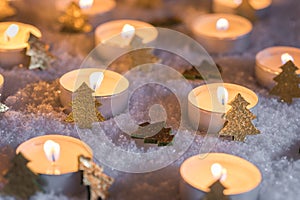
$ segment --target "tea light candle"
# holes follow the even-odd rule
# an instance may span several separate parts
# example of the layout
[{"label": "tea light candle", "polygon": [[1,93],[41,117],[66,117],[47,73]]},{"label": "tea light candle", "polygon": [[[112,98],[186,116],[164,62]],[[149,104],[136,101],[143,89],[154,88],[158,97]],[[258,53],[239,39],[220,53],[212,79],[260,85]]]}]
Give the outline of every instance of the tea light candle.
[{"label": "tea light candle", "polygon": [[192,23],[191,28],[193,33],[195,37],[199,42],[208,52],[213,53],[223,53],[240,52],[244,50],[249,46],[250,42],[250,34],[252,30],[252,25],[250,21],[245,18],[236,15],[226,14],[208,14],[197,17]]},{"label": "tea light candle", "polygon": [[83,13],[88,16],[91,17],[93,16],[102,14],[111,10],[116,6],[116,2],[113,0],[70,0],[56,0],[55,3],[56,8],[60,11],[65,11],[68,6],[72,1],[78,3]]},{"label": "tea light candle", "polygon": [[239,85],[227,83],[213,83],[211,84],[202,85],[194,89],[189,93],[188,98],[188,116],[190,121],[194,128],[211,133],[215,134],[219,132],[224,125],[225,121],[222,116],[232,107],[226,103],[232,101],[237,94],[239,93],[250,103],[247,108],[254,112],[254,108],[258,101],[258,96],[251,90],[245,87]]},{"label": "tea light candle", "polygon": [[47,192],[55,191],[55,193],[74,194],[78,194],[84,191],[85,187],[81,183],[81,174],[78,170],[78,156],[81,155],[92,158],[93,154],[89,146],[80,140],[72,137],[60,135],[46,135],[33,138],[25,142],[18,146],[16,153],[20,152],[29,160],[28,167],[34,172],[40,175],[44,181],[43,185],[43,189]]},{"label": "tea light candle", "polygon": [[[72,93],[80,87],[83,82],[86,82],[92,89],[96,89],[94,95],[102,104],[102,106],[98,108],[105,118],[110,118],[115,114],[119,114],[127,107],[128,99],[128,91],[129,83],[127,79],[123,76],[115,72],[109,70],[105,70],[96,68],[85,68],[71,71],[63,75],[59,80],[61,93],[60,96],[60,100],[63,106],[70,109],[70,104],[72,101]],[[100,81],[96,87],[92,85],[91,81],[94,73],[99,73],[103,73],[103,80]]]},{"label": "tea light candle", "polygon": [[[235,14],[236,12],[237,7],[241,4],[243,0],[214,0],[213,3],[213,11],[215,12],[226,13],[230,13]],[[272,0],[248,0],[250,5],[254,8],[257,16],[261,16],[265,15],[268,11],[272,3]]]},{"label": "tea light candle", "polygon": [[4,78],[0,73],[0,100],[1,100],[3,88],[4,82]]},{"label": "tea light candle", "polygon": [[31,25],[17,22],[1,22],[0,25],[0,66],[4,68],[7,68],[21,64],[26,65],[27,65],[29,61],[28,57],[25,54],[26,48],[28,44],[28,40],[30,36],[30,33],[39,38],[41,37],[41,32],[35,27]]},{"label": "tea light candle", "polygon": [[217,180],[213,173],[214,168],[212,166],[218,163],[226,172],[226,177],[221,179],[221,183],[225,186],[224,194],[228,196],[233,199],[240,199],[255,200],[258,198],[259,186],[262,180],[261,174],[259,170],[256,166],[249,162],[239,157],[227,154],[221,153],[210,153],[206,154],[202,154],[191,157],[184,161],[180,168],[181,181],[180,184],[180,191],[181,199],[190,200],[198,200],[202,198],[205,194],[205,192],[209,192],[209,186],[213,184]]},{"label": "tea light candle", "polygon": [[[294,60],[293,61],[297,67],[300,67],[300,50],[299,48],[284,46],[277,46],[273,47],[270,47],[265,49],[261,51],[256,55],[256,59],[255,74],[258,82],[263,86],[268,87],[266,88],[271,88],[275,85],[275,81],[272,79],[281,72],[280,66],[281,67],[286,61],[290,60]],[[300,70],[298,70],[296,74],[300,74]]]},{"label": "tea light candle", "polygon": [[129,45],[135,34],[142,39],[142,44],[148,44],[154,41],[157,37],[158,33],[157,29],[150,24],[141,21],[133,20],[114,20],[100,25],[96,28],[95,33],[95,46],[97,47],[97,51],[102,58],[109,60],[113,59],[118,57],[124,53],[130,51],[130,47]]}]

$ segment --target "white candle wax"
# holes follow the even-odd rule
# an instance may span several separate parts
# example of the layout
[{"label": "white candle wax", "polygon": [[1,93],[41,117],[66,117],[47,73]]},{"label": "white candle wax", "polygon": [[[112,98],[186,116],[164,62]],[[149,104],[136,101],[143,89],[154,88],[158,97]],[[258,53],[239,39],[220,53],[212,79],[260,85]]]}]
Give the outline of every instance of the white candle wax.
[{"label": "white candle wax", "polygon": [[0,100],[1,102],[3,88],[4,82],[4,78],[0,73]]},{"label": "white candle wax", "polygon": [[194,128],[205,131],[209,131],[209,133],[218,133],[224,124],[223,114],[227,112],[231,107],[231,106],[226,103],[223,106],[218,97],[218,88],[223,87],[227,90],[228,94],[228,103],[232,101],[239,92],[250,104],[247,108],[252,110],[258,102],[258,96],[251,90],[245,87],[239,85],[227,83],[214,83],[200,86],[194,89],[189,93],[188,98],[188,116],[190,121]]},{"label": "white candle wax", "polygon": [[[28,45],[28,40],[30,36],[30,33],[39,38],[41,37],[41,32],[35,27],[31,25],[17,22],[1,22],[0,25],[0,66],[4,68],[9,68],[13,66],[21,64],[26,65],[27,65],[29,60],[27,56],[25,54],[26,48]],[[6,32],[10,25],[11,25],[13,24],[17,25],[19,29],[15,36],[8,39]]]},{"label": "white candle wax", "polygon": [[115,21],[110,21],[100,25],[96,28],[95,33],[95,45],[100,56],[105,59],[110,60],[115,58],[130,50],[129,43],[130,43],[130,39],[122,37],[122,30],[125,25],[129,25],[135,27],[135,34],[142,39],[143,44],[148,44],[156,39],[158,34],[157,29],[150,24],[141,21],[133,20],[113,20]]},{"label": "white candle wax", "polygon": [[72,100],[72,93],[81,86],[82,82],[86,82],[89,86],[90,82],[90,75],[95,72],[103,72],[104,76],[100,86],[98,87],[93,95],[103,104],[99,109],[102,114],[107,118],[111,117],[115,114],[119,114],[121,112],[127,107],[128,99],[128,91],[129,83],[127,79],[123,76],[115,72],[109,70],[105,70],[96,68],[85,68],[71,71],[63,75],[59,80],[60,84],[60,89],[61,91],[60,98],[62,105],[66,107],[66,108],[70,108],[70,104]]},{"label": "white candle wax", "polygon": [[[199,42],[208,52],[213,53],[239,52],[245,50],[249,46],[250,42],[250,34],[252,30],[252,25],[250,21],[245,18],[236,15],[226,14],[205,14],[207,15],[202,15],[196,18],[192,23],[191,27],[195,37]],[[218,29],[216,26],[219,19],[223,18],[227,20],[229,25],[227,29],[221,28]]]},{"label": "white candle wax", "polygon": [[209,186],[213,184],[216,180],[211,171],[211,166],[216,163],[219,163],[226,171],[226,178],[221,182],[225,187],[224,194],[229,196],[233,199],[237,199],[254,200],[258,198],[258,191],[262,178],[261,174],[258,168],[251,163],[241,158],[232,155],[221,153],[210,153],[206,154],[202,154],[191,157],[184,161],[180,168],[181,181],[180,186],[180,191],[181,199],[192,200],[197,200],[202,198],[209,190]]},{"label": "white candle wax", "polygon": [[[60,135],[45,135],[43,136],[39,136],[26,141],[17,147],[16,153],[20,152],[29,160],[28,167],[34,172],[39,174],[44,181],[42,185],[44,190],[48,192],[53,191],[56,193],[73,194],[77,194],[83,192],[84,188],[81,184],[81,175],[78,170],[78,156],[81,155],[92,158],[93,154],[89,146],[80,140],[72,137]],[[47,140],[52,140],[60,145],[60,153],[59,158],[53,167],[51,163],[47,158],[44,151],[44,145]],[[56,171],[52,170],[54,166]]]},{"label": "white candle wax", "polygon": [[[275,81],[272,79],[277,75],[282,71],[280,68],[284,63],[282,63],[281,56],[286,53],[292,56],[294,61],[293,61],[298,68],[300,67],[300,50],[299,48],[284,46],[276,46],[274,47],[270,47],[265,49],[261,51],[256,55],[256,59],[255,74],[258,82],[263,86],[268,87],[266,88],[271,88],[275,85]],[[298,70],[296,74],[300,74],[300,70]]]},{"label": "white candle wax", "polygon": [[[213,0],[213,11],[215,12],[226,13],[230,13],[234,14],[236,13],[236,9],[240,4],[243,1],[241,0]],[[255,9],[257,16],[262,16],[267,13],[267,11],[270,7],[272,3],[272,0],[249,0],[249,4]]]},{"label": "white candle wax", "polygon": [[[116,6],[116,2],[113,0],[94,0],[91,6],[86,6],[81,8],[82,12],[90,17],[102,14],[111,10]],[[68,6],[73,0],[56,0],[55,3],[56,8],[60,11],[65,11]],[[77,3],[79,4],[80,0],[77,0],[73,1]],[[91,0],[81,0],[82,1],[86,1],[91,2]],[[83,2],[84,5],[87,5],[85,4],[87,3]]]}]

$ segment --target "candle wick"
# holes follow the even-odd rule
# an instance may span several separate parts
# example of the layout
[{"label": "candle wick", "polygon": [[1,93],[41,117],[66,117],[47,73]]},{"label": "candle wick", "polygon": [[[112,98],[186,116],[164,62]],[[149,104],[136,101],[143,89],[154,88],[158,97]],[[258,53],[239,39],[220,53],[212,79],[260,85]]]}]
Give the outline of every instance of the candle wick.
[{"label": "candle wick", "polygon": [[225,100],[226,99],[222,98],[222,105],[225,105]]},{"label": "candle wick", "polygon": [[55,160],[55,156],[53,152],[52,155],[52,161],[53,163],[57,160]]}]

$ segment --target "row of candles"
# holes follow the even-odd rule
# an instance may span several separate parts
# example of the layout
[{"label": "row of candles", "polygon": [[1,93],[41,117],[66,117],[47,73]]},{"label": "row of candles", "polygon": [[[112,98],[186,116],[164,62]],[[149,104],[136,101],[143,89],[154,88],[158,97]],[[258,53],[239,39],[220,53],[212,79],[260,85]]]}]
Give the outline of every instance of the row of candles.
[{"label": "row of candles", "polygon": [[[258,187],[262,178],[258,169],[252,164],[245,160],[228,154],[212,153],[207,155],[197,155],[186,160],[182,165],[180,170],[181,178],[181,195],[183,199],[199,199],[213,182],[222,177],[222,182],[226,188],[225,195],[241,195],[250,199],[257,199]],[[70,190],[78,192],[78,188],[74,186],[74,180],[79,180],[77,156],[82,155],[93,158],[92,150],[83,142],[72,137],[57,135],[47,135],[31,139],[23,143],[17,148],[17,152],[21,152],[30,160],[29,167],[35,172],[44,177],[47,181],[46,191],[65,192],[66,187]],[[233,99],[238,92],[250,102],[249,109],[253,109],[258,101],[257,95],[252,91],[239,85],[224,83],[214,83],[200,86],[191,91],[188,97],[188,112],[191,123],[197,128],[207,130],[210,126],[209,132],[214,133],[218,132],[224,123],[222,116],[228,109],[227,102]],[[60,77],[61,102],[65,107],[71,102],[72,94],[83,82],[87,82],[95,91],[95,96],[100,99],[103,105],[100,109],[108,117],[112,116],[110,109],[112,100],[117,99],[116,112],[120,113],[127,106],[129,81],[123,76],[113,71],[91,68],[71,71]],[[231,52],[244,50],[249,45],[249,36],[253,25],[246,19],[232,14],[211,14],[201,16],[194,21],[192,29],[198,41],[210,52]],[[30,33],[41,38],[40,30],[30,25],[13,22],[2,22],[0,26],[0,49],[1,66],[11,66],[22,63],[25,55],[23,54]],[[280,72],[280,66],[289,60],[294,60],[296,64],[300,55],[300,50],[292,47],[272,47],[259,52],[256,57],[256,75],[259,82],[266,87],[274,86],[273,77]],[[123,31],[117,43],[118,47],[122,50],[126,49],[128,42],[124,42],[128,36],[132,37],[136,29],[147,27],[153,29],[139,35],[144,41],[149,42],[155,39],[157,33],[154,27],[147,23],[133,20],[119,20],[105,23],[99,26],[95,32],[96,45],[103,43],[113,36],[117,35]],[[264,0],[265,4],[257,4],[257,10],[267,9],[269,0]],[[230,9],[233,4],[215,0],[215,2],[223,2],[215,5],[221,6],[222,3]],[[3,86],[4,79],[0,74],[0,91]],[[95,75],[103,78],[94,80]],[[197,116],[201,116],[201,120],[196,120]]]}]

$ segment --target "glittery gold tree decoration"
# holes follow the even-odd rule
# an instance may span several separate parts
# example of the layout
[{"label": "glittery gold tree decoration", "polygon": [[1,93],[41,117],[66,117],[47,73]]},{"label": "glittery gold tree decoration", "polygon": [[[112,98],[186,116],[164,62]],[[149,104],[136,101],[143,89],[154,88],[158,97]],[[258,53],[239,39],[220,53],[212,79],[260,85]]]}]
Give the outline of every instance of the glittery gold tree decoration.
[{"label": "glittery gold tree decoration", "polygon": [[74,2],[71,2],[66,11],[59,19],[59,22],[63,25],[62,30],[62,31],[71,32],[76,32],[74,33],[83,32],[90,32],[92,29],[92,27],[88,22],[87,16],[83,14],[78,4]]},{"label": "glittery gold tree decoration", "polygon": [[30,56],[29,70],[30,69],[41,69],[43,70],[51,66],[51,63],[55,60],[55,56],[49,52],[50,46],[46,44],[39,39],[32,35],[31,35],[29,40],[27,49],[26,54],[26,55]]},{"label": "glittery gold tree decoration", "polygon": [[107,198],[108,196],[108,190],[115,180],[103,173],[103,168],[94,163],[90,158],[85,157],[81,155],[80,157],[79,155],[79,170],[83,170],[83,184],[87,186],[89,186],[89,200],[98,200],[99,197],[103,200]]},{"label": "glittery gold tree decoration", "polygon": [[206,194],[202,200],[229,200],[229,197],[225,195],[223,194],[225,193],[223,193],[226,188],[224,187],[220,181],[221,180],[218,180],[212,184],[209,188],[210,188],[210,191]]},{"label": "glittery gold tree decoration", "polygon": [[256,15],[255,11],[256,12],[252,5],[249,2],[249,0],[242,0],[241,4],[236,8],[236,13],[241,16],[245,17],[252,21],[255,21],[256,19]]},{"label": "glittery gold tree decoration", "polygon": [[4,18],[12,16],[16,14],[16,10],[12,7],[9,4],[7,0],[0,0],[0,20],[4,19]]},{"label": "glittery gold tree decoration", "polygon": [[244,141],[246,137],[246,135],[252,135],[259,134],[260,132],[252,123],[251,121],[257,117],[246,108],[250,104],[240,95],[242,94],[238,93],[234,100],[229,103],[232,107],[225,115],[226,122],[224,128],[220,130],[219,135],[222,136],[232,136],[235,141]]},{"label": "glittery gold tree decoration", "polygon": [[273,95],[279,96],[281,101],[286,103],[291,104],[293,100],[293,98],[300,97],[300,90],[299,86],[300,82],[300,77],[295,73],[298,69],[292,61],[288,61],[281,67],[282,71],[282,72],[273,79],[273,80],[278,83],[271,89],[269,93]]},{"label": "glittery gold tree decoration", "polygon": [[9,108],[4,104],[3,105],[0,101],[0,113],[2,113],[6,112]]},{"label": "glittery gold tree decoration", "polygon": [[[136,50],[132,51],[129,55],[131,59],[131,68],[144,64],[153,63],[159,62],[159,58],[154,55],[152,49],[150,48],[145,48],[145,46],[142,40],[139,36],[135,34],[132,39],[130,45],[132,49],[136,49]],[[137,49],[135,48],[139,48]]]},{"label": "glittery gold tree decoration", "polygon": [[75,122],[78,126],[80,128],[85,129],[83,128],[88,128],[88,129],[92,128],[92,123],[99,121],[97,122],[105,121],[105,119],[102,115],[98,110],[98,109],[102,104],[98,101],[92,95],[94,91],[84,82],[74,93],[72,104],[72,111],[67,117],[64,121],[71,123]]}]

